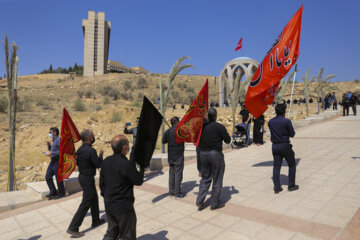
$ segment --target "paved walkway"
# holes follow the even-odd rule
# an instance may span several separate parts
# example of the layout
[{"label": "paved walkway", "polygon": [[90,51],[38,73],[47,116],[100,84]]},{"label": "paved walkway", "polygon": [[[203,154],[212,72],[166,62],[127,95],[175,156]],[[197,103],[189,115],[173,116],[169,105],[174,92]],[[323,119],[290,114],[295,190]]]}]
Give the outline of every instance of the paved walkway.
[{"label": "paved walkway", "polygon": [[[284,191],[277,195],[273,194],[271,145],[269,141],[261,147],[252,145],[247,148],[225,153],[226,166],[222,199],[227,205],[223,208],[212,212],[208,207],[199,213],[194,203],[198,192],[199,178],[197,174],[195,161],[188,162],[184,169],[183,190],[188,193],[184,199],[176,200],[167,196],[168,171],[157,172],[147,177],[147,181],[140,187],[135,190],[136,200],[135,207],[138,219],[137,230],[138,239],[152,239],[156,240],[173,239],[217,239],[221,240],[242,239],[287,239],[295,240],[302,239],[360,239],[360,117],[348,116],[334,119],[308,126],[297,130],[296,136],[292,141],[297,161],[297,183],[300,187],[299,191],[291,192]],[[81,193],[77,193],[60,200],[45,201],[0,214],[0,239],[71,239],[65,232],[81,200]],[[106,230],[107,224],[91,230],[91,217],[89,213],[80,229],[87,235],[81,239],[101,239]],[[282,184],[287,185],[287,168],[284,163],[281,173]],[[100,197],[101,214],[105,217],[102,197]]]}]

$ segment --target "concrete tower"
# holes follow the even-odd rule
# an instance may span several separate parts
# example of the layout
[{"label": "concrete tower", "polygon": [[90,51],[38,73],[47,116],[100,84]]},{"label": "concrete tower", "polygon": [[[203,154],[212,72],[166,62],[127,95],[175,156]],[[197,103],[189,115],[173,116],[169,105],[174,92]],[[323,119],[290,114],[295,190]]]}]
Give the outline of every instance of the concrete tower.
[{"label": "concrete tower", "polygon": [[106,72],[108,59],[109,47],[110,36],[111,22],[105,21],[105,12],[98,12],[97,14],[93,11],[88,11],[88,19],[83,19],[82,23],[84,38],[84,76],[102,75]]}]

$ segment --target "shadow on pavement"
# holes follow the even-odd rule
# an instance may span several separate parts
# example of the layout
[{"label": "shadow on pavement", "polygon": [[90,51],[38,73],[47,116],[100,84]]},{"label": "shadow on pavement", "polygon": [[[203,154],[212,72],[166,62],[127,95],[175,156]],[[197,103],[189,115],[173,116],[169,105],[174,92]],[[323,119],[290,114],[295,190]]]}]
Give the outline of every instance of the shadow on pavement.
[{"label": "shadow on pavement", "polygon": [[[252,167],[260,167],[273,166],[273,159],[272,161],[268,161],[262,162],[252,165]],[[285,159],[284,158],[282,166],[288,166],[288,165]],[[301,158],[296,158],[295,161],[296,161],[296,165],[298,165],[299,161],[300,163]]]},{"label": "shadow on pavement", "polygon": [[161,170],[157,170],[159,171],[153,171],[145,174],[144,177],[144,182],[149,181],[151,179],[164,174],[165,173]]},{"label": "shadow on pavement", "polygon": [[[181,190],[185,196],[190,192],[197,186],[200,186],[195,182],[197,181],[190,181],[182,183]],[[160,201],[170,195],[167,192],[156,197],[152,200],[152,203],[156,203],[156,202]]]},{"label": "shadow on pavement", "polygon": [[35,235],[37,236],[33,236],[27,239],[17,239],[20,240],[36,240],[41,238],[43,236],[41,235]]},{"label": "shadow on pavement", "polygon": [[222,188],[220,198],[220,202],[225,203],[226,203],[231,199],[231,195],[236,194],[240,193],[239,192],[234,186],[226,186]]},{"label": "shadow on pavement", "polygon": [[360,159],[360,157],[350,157],[355,160],[356,159]]},{"label": "shadow on pavement", "polygon": [[138,240],[168,240],[168,238],[166,236],[168,232],[169,231],[164,230],[157,233],[153,234],[146,234],[141,236],[136,239]]},{"label": "shadow on pavement", "polygon": [[[91,211],[87,211],[89,212],[86,214],[86,217],[91,216]],[[105,210],[99,210],[99,214],[105,213]]]}]

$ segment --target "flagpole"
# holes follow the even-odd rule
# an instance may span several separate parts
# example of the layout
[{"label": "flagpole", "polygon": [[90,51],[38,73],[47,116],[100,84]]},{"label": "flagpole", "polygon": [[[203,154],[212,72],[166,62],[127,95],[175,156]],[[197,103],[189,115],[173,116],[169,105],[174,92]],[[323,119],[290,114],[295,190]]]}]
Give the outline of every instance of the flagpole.
[{"label": "flagpole", "polygon": [[297,65],[296,63],[295,66],[295,71],[293,79],[292,90],[291,92],[290,103],[288,115],[288,118],[290,118],[290,114],[291,110],[292,100],[294,88],[295,81],[296,75],[297,70],[298,72]]}]

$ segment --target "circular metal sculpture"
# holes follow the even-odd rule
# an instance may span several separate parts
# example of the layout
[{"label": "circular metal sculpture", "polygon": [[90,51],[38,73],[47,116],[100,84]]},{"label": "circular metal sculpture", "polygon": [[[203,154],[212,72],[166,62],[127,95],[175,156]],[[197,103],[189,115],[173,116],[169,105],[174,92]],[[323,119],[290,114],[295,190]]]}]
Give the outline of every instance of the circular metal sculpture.
[{"label": "circular metal sculpture", "polygon": [[[239,80],[240,82],[243,77],[245,74],[245,79],[250,76],[254,74],[256,70],[259,65],[258,61],[250,58],[244,57],[238,57],[226,63],[220,74],[220,100],[219,104],[222,108],[225,104],[225,103],[229,103],[228,98],[228,96],[231,94],[226,92],[226,82],[227,80],[230,85],[230,89],[232,89],[235,81],[238,70],[240,70],[240,75],[241,73]],[[248,86],[245,86],[246,90]],[[248,82],[247,85],[249,84]]]}]

